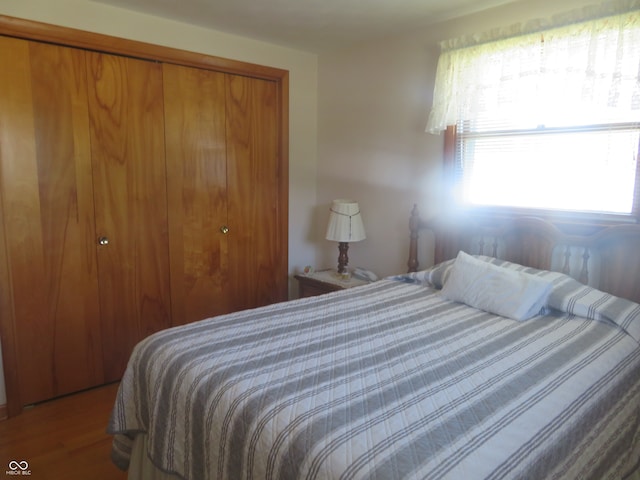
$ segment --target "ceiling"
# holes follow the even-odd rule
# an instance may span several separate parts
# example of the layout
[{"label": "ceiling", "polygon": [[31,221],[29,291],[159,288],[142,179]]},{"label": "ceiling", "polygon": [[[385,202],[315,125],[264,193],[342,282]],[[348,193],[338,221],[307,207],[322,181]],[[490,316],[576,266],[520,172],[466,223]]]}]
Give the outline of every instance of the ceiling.
[{"label": "ceiling", "polygon": [[296,49],[318,53],[340,48],[355,43],[405,32],[508,3],[513,3],[517,0],[93,0],[98,2],[171,19]]}]

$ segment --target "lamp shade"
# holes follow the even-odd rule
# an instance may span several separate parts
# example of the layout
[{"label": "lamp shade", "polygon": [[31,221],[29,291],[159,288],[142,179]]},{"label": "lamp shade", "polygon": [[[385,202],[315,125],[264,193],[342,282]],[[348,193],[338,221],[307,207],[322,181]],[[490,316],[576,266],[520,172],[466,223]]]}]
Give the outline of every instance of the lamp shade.
[{"label": "lamp shade", "polygon": [[338,199],[333,201],[330,211],[329,220],[326,233],[326,240],[342,242],[351,242],[360,241],[366,238],[365,232],[358,203],[352,200],[344,199]]}]

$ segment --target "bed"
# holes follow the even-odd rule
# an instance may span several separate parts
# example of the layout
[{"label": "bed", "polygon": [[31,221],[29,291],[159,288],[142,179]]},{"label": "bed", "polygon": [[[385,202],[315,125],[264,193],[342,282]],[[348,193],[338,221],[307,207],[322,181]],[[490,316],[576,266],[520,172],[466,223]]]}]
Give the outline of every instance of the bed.
[{"label": "bed", "polygon": [[[568,233],[537,218],[486,226],[464,221],[462,227],[422,221],[414,207],[410,220],[409,272],[350,289],[221,316],[156,333],[136,346],[120,385],[107,431],[113,435],[112,460],[134,479],[502,479],[606,479],[638,478],[640,464],[640,225]],[[435,229],[436,265],[422,270],[418,261],[419,237],[424,228]]]}]

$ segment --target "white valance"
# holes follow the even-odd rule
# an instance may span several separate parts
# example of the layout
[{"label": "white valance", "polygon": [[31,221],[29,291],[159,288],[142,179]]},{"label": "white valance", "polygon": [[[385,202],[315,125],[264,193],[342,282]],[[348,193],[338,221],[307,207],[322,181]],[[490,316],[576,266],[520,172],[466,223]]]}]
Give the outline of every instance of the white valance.
[{"label": "white valance", "polygon": [[[579,14],[561,16],[549,22],[532,22],[508,29],[444,42],[437,69],[433,104],[426,130],[433,134],[461,121],[467,121],[521,128],[534,128],[538,125],[552,126],[585,125],[596,123],[638,121],[640,117],[640,0],[626,0],[584,10]],[[606,15],[599,18],[589,18],[598,15]]]}]

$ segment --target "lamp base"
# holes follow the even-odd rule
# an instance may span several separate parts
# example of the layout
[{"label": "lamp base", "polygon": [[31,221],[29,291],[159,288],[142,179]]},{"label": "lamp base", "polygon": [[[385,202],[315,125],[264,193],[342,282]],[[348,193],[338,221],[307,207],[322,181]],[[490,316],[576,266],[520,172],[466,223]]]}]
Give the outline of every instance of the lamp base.
[{"label": "lamp base", "polygon": [[339,274],[343,274],[347,272],[348,258],[347,254],[349,246],[348,242],[339,242],[338,270],[337,270]]}]

